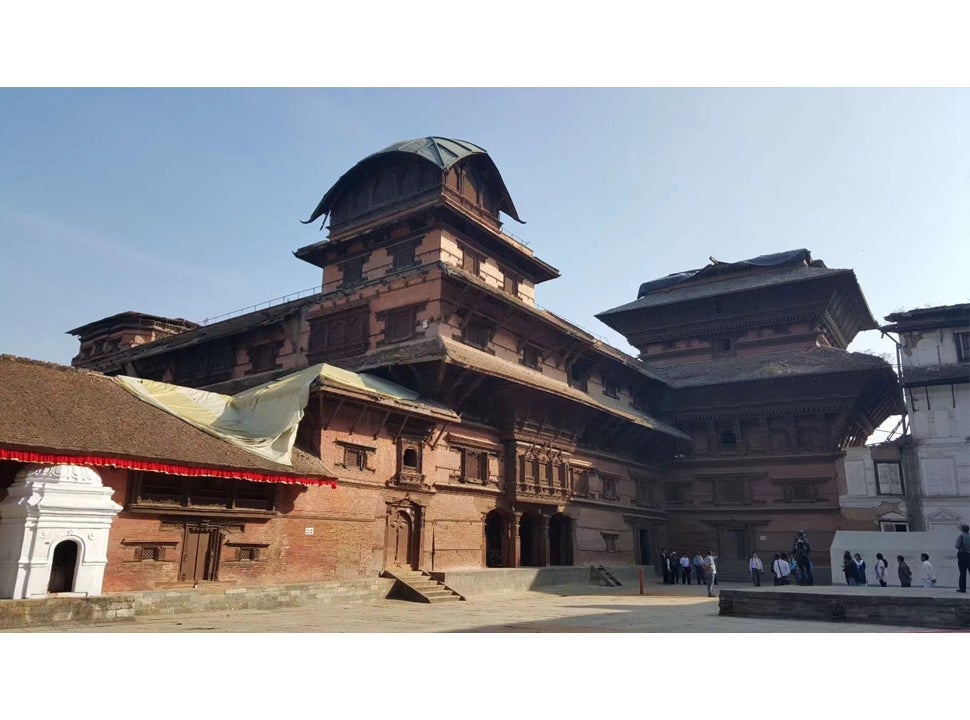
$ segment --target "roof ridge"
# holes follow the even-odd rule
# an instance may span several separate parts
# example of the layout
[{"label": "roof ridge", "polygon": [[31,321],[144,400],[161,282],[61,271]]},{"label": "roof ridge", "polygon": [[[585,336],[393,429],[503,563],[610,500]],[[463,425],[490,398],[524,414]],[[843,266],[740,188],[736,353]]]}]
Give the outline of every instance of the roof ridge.
[{"label": "roof ridge", "polygon": [[70,372],[89,375],[100,378],[108,378],[103,373],[85,368],[81,368],[56,362],[43,360],[10,354],[0,353],[0,361],[10,361],[25,364],[30,364],[64,372]]}]

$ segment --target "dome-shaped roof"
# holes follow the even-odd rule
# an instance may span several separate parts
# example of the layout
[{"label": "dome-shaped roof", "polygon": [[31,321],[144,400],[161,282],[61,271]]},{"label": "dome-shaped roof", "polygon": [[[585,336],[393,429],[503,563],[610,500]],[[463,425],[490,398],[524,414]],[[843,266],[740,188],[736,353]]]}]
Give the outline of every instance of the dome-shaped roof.
[{"label": "dome-shaped roof", "polygon": [[499,209],[520,223],[524,222],[519,217],[499,171],[484,149],[468,141],[432,136],[398,142],[366,157],[341,176],[337,181],[325,194],[316,207],[308,220],[302,222],[307,224],[329,213],[335,201],[348,184],[358,169],[370,163],[377,158],[396,153],[414,155],[437,166],[442,171],[446,170],[456,163],[470,156],[481,154],[495,172],[500,188],[500,196]]}]

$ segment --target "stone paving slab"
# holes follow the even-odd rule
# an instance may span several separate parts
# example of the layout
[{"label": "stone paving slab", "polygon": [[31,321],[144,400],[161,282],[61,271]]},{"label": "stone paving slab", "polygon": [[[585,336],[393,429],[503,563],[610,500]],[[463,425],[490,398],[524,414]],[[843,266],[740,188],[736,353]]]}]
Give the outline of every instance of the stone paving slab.
[{"label": "stone paving slab", "polygon": [[[587,584],[552,587],[530,592],[505,592],[474,596],[463,602],[433,605],[395,600],[347,603],[333,602],[312,602],[301,606],[271,610],[245,610],[195,613],[136,619],[125,623],[94,623],[1,632],[100,633],[522,633],[847,633],[928,632],[925,628],[845,622],[840,623],[792,619],[747,618],[719,616],[718,598],[708,598],[704,587],[648,583],[642,596],[636,587],[599,587]],[[889,588],[844,588],[825,586],[824,592],[886,592]],[[751,588],[748,584],[722,583],[718,588]],[[941,593],[946,591],[915,589],[910,592]]]}]

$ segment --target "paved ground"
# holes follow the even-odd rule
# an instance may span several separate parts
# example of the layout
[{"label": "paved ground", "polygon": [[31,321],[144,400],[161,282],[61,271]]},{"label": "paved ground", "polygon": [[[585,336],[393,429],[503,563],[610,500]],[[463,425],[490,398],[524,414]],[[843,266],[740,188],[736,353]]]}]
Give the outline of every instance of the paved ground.
[{"label": "paved ground", "polygon": [[[870,624],[725,617],[718,616],[717,599],[707,598],[704,587],[675,585],[649,584],[641,597],[636,587],[601,588],[587,585],[557,586],[541,592],[507,593],[475,596],[464,602],[431,605],[394,600],[349,604],[318,603],[270,611],[245,611],[200,613],[140,619],[134,622],[75,625],[6,632],[187,633],[399,633],[453,632],[502,633],[854,633],[929,632],[924,628]],[[860,588],[825,588],[819,590],[858,593]],[[726,582],[718,587],[739,588],[751,585]],[[925,591],[921,588],[904,591],[942,594],[943,590]],[[876,592],[887,589],[868,588],[861,592]]]}]

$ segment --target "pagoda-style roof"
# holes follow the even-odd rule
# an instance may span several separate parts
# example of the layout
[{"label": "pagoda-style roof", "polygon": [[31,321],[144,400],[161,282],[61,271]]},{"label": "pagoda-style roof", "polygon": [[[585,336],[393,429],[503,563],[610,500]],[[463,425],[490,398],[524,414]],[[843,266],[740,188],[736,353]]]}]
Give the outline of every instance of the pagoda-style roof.
[{"label": "pagoda-style roof", "polygon": [[517,221],[522,222],[497,167],[484,149],[468,141],[431,136],[423,138],[397,142],[364,158],[342,175],[325,194],[304,224],[311,223],[321,217],[329,214],[339,196],[354,184],[354,180],[370,166],[380,159],[396,154],[413,156],[433,165],[442,171],[446,171],[455,164],[469,157],[478,156],[483,158],[494,172],[500,186],[499,209]]},{"label": "pagoda-style roof", "polygon": [[881,358],[864,353],[850,352],[830,347],[816,347],[749,356],[720,359],[716,362],[683,364],[654,368],[654,372],[663,378],[674,388],[714,385],[724,385],[729,383],[752,382],[837,373],[864,371],[883,371],[893,374],[892,367]]}]

